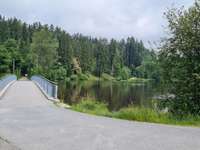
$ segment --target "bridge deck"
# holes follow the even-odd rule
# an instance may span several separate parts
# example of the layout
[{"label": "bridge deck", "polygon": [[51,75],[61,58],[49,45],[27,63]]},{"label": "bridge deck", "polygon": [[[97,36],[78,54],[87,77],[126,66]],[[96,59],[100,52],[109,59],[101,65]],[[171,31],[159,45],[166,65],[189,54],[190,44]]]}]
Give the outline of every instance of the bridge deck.
[{"label": "bridge deck", "polygon": [[101,117],[92,116],[57,107],[45,98],[33,82],[29,81],[16,81],[9,89],[2,100],[0,102],[0,136],[4,139],[6,139],[19,148],[23,150],[135,150],[200,150],[200,128],[181,127],[160,125],[153,124],[133,122]]}]

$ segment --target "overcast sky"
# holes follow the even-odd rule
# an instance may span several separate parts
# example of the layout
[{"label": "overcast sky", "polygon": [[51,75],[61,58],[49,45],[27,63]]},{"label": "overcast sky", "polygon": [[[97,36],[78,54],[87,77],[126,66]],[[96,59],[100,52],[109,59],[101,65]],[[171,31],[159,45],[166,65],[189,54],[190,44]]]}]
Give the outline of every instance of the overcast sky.
[{"label": "overcast sky", "polygon": [[72,34],[77,32],[96,37],[116,38],[117,39],[126,38],[129,36],[133,36],[144,41],[147,46],[147,41],[157,41],[164,36],[163,30],[163,26],[165,26],[165,20],[164,22],[163,12],[174,4],[177,8],[183,5],[186,7],[190,6],[193,2],[193,0],[0,0],[0,14],[9,17],[16,17],[28,23],[38,22],[39,21],[45,24],[53,24],[60,27],[68,32]]}]

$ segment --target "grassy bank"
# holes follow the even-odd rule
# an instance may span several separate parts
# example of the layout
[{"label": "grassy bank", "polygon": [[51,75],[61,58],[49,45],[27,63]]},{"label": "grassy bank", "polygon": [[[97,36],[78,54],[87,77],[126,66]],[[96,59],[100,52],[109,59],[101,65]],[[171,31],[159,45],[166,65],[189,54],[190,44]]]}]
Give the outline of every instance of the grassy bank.
[{"label": "grassy bank", "polygon": [[68,80],[71,81],[69,80],[75,81],[79,81],[77,80],[82,81],[98,81],[99,79],[99,78],[91,74],[87,73],[85,74],[81,73],[76,75],[71,75]]},{"label": "grassy bank", "polygon": [[130,77],[127,81],[130,83],[145,83],[150,81],[150,79],[139,78],[133,77],[131,79]]},{"label": "grassy bank", "polygon": [[98,102],[94,100],[82,100],[80,103],[72,105],[71,109],[81,112],[87,113],[95,115],[104,116],[109,117],[122,119],[129,120],[145,122],[157,123],[166,124],[178,125],[189,126],[196,126],[200,127],[200,117],[188,116],[187,116],[180,118],[176,117],[169,113],[158,112],[158,111],[148,108],[135,107],[131,106],[126,108],[120,109],[121,110],[115,112],[111,112],[107,109],[107,105],[103,103]]},{"label": "grassy bank", "polygon": [[102,74],[100,78],[91,74],[87,73],[85,74],[81,73],[77,75],[72,75],[68,80],[76,81],[80,80],[78,81],[107,81],[120,82],[135,83],[135,84],[140,83],[146,83],[150,81],[149,79],[140,78],[134,77],[132,77],[126,80],[119,79],[112,76],[108,74],[104,73]]}]

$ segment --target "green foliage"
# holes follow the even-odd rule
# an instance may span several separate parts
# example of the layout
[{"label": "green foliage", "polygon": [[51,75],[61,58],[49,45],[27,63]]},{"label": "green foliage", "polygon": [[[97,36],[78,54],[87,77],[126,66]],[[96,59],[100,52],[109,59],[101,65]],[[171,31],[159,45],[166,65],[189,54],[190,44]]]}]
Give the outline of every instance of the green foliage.
[{"label": "green foliage", "polygon": [[20,69],[16,69],[15,72],[15,74],[19,80],[20,76],[21,78],[21,70]]},{"label": "green foliage", "polygon": [[186,115],[182,118],[175,116],[170,113],[166,113],[155,110],[150,108],[138,107],[130,106],[126,108],[123,108],[118,111],[114,112],[110,112],[108,109],[106,104],[102,102],[99,102],[95,100],[88,99],[84,99],[77,104],[73,104],[71,108],[72,109],[80,112],[87,113],[95,115],[105,116],[110,117],[123,119],[128,120],[138,121],[147,122],[157,123],[168,124],[178,125],[200,126],[200,117],[196,116],[188,115]]},{"label": "green foliage", "polygon": [[157,53],[153,51],[149,51],[151,52],[148,52],[148,54],[146,54],[140,66],[139,66],[132,70],[134,76],[136,77],[148,79],[152,79],[157,82],[160,82],[161,78],[160,80],[160,67],[159,62],[157,57]]},{"label": "green foliage", "polygon": [[129,106],[131,107],[124,108],[120,110],[119,111],[114,113],[114,116],[117,118],[125,119],[130,120],[142,121],[147,122],[161,123],[165,123],[169,122],[168,117],[168,115],[163,113],[160,113],[152,109],[148,108],[137,107]]},{"label": "green foliage", "polygon": [[102,74],[106,73],[112,76],[124,79],[127,78],[127,69],[131,70],[131,75],[134,76],[133,71],[136,67],[140,66],[147,55],[149,55],[149,50],[144,47],[142,41],[139,41],[132,37],[118,41],[114,39],[110,41],[106,39],[101,39],[93,38],[79,34],[71,35],[58,27],[43,25],[39,22],[35,23],[29,25],[15,18],[5,19],[5,17],[0,16],[0,43],[9,53],[10,59],[6,53],[5,57],[11,62],[4,62],[1,66],[4,68],[1,72],[12,72],[12,61],[15,61],[15,69],[22,75],[29,74],[29,76],[33,74],[42,74],[51,79],[56,80],[64,79],[67,75],[69,77],[74,74],[77,74],[81,80],[87,78],[81,73],[85,74],[88,73],[96,76],[100,78]]},{"label": "green foliage", "polygon": [[120,72],[119,78],[123,79],[121,80],[125,80],[129,79],[131,72],[131,70],[127,67],[123,67]]},{"label": "green foliage", "polygon": [[0,45],[0,73],[5,73],[9,72],[10,67],[9,69],[9,67],[11,63],[10,54],[6,48],[2,45]]},{"label": "green foliage", "polygon": [[112,115],[113,117],[122,119],[138,121],[147,122],[157,123],[168,124],[178,125],[200,126],[200,117],[196,116],[188,115],[184,115],[184,117],[183,118],[179,118],[179,116],[175,116],[169,113],[160,112],[152,109],[150,108],[137,107],[129,106],[131,107],[123,108],[117,112],[116,112]]},{"label": "green foliage", "polygon": [[113,39],[112,39],[109,46],[109,60],[110,66],[109,64],[110,68],[109,71],[110,69],[110,74],[113,75],[114,73],[114,61],[116,56],[117,48],[117,42]]},{"label": "green foliage", "polygon": [[88,80],[92,81],[96,81],[100,79],[99,78],[95,76],[90,73],[86,73],[86,74],[88,78]]},{"label": "green foliage", "polygon": [[116,79],[114,77],[108,74],[104,73],[101,75],[101,79],[104,80],[109,80],[110,81]]},{"label": "green foliage", "polygon": [[110,114],[110,113],[107,108],[107,105],[103,103],[99,102],[95,100],[87,99],[83,99],[80,103],[73,105],[72,104],[72,109],[73,109],[77,111],[83,112],[91,114],[100,115],[106,116]]},{"label": "green foliage", "polygon": [[[0,73],[5,73],[14,71],[17,75],[20,70],[21,65],[22,66],[21,62],[22,64],[22,57],[21,57],[19,48],[17,44],[17,41],[13,39],[9,39],[7,40],[1,45],[0,46],[0,52],[1,50],[0,58],[1,56],[0,62],[1,66],[0,69]],[[14,69],[13,67],[14,64]]]},{"label": "green foliage", "polygon": [[58,43],[57,41],[50,32],[45,30],[40,30],[42,31],[35,32],[33,35],[33,37],[31,46],[32,54],[31,52],[33,64],[36,64],[36,67],[41,66],[41,68],[45,71],[43,72],[47,72],[50,67],[57,61],[57,53],[56,49],[58,48]]},{"label": "green foliage", "polygon": [[78,80],[78,76],[74,74],[70,76],[70,79],[74,81]]},{"label": "green foliage", "polygon": [[145,83],[151,81],[148,79],[141,78],[131,77],[133,78],[129,78],[128,81],[130,83]]},{"label": "green foliage", "polygon": [[80,73],[78,74],[74,74],[70,76],[70,80],[75,81],[96,81],[100,79],[95,76],[89,73],[84,73],[86,74]]},{"label": "green foliage", "polygon": [[94,41],[96,42],[95,53],[95,57],[96,61],[95,62],[96,66],[94,71],[96,76],[100,77],[102,73],[110,73],[109,66],[108,48],[107,44],[108,46],[108,41],[104,39],[102,39],[98,41]]},{"label": "green foliage", "polygon": [[78,74],[79,81],[80,80],[88,80],[89,78],[90,77],[85,74],[79,73],[81,74]]},{"label": "green foliage", "polygon": [[60,67],[56,67],[50,70],[50,73],[49,71],[47,75],[48,79],[54,80],[52,81],[64,81],[65,80],[67,76],[67,72],[65,68],[62,66],[58,66]]},{"label": "green foliage", "polygon": [[180,10],[172,9],[167,12],[166,15],[169,24],[168,27],[171,34],[170,37],[165,40],[159,55],[161,67],[162,67],[162,74],[166,84],[170,85],[170,92],[175,95],[173,102],[170,109],[173,113],[181,115],[190,114],[200,114],[200,82],[199,78],[200,72],[200,55],[199,51],[200,47],[199,42],[200,44],[200,16],[199,18],[200,12],[200,1],[196,1],[194,5],[187,10]]},{"label": "green foliage", "polygon": [[71,66],[73,57],[73,53],[72,40],[70,36],[70,35],[63,31],[62,32],[58,31],[59,34],[61,34],[57,37],[59,42],[59,46],[57,50],[58,52],[58,62],[62,64],[62,66],[66,69],[67,73],[68,76],[72,74],[72,70],[71,72],[72,67]]}]

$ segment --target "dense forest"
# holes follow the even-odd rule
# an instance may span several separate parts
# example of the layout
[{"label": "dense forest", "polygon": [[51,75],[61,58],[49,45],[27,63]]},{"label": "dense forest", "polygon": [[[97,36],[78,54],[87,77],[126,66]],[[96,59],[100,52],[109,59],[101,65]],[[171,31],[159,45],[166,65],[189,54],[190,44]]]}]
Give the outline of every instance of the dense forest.
[{"label": "dense forest", "polygon": [[41,74],[52,80],[60,80],[67,77],[74,77],[79,76],[83,78],[87,75],[91,74],[99,77],[103,74],[112,76],[119,80],[125,80],[132,76],[146,78],[152,78],[156,80],[159,80],[157,65],[157,57],[154,51],[146,49],[143,42],[131,37],[119,41],[114,39],[109,40],[104,38],[96,38],[85,36],[78,34],[71,35],[65,31],[58,27],[54,27],[53,25],[43,25],[39,22],[31,24],[27,24],[15,18],[6,19],[6,18],[0,15],[0,73],[14,73],[19,76],[27,74],[29,75],[36,74]]}]

